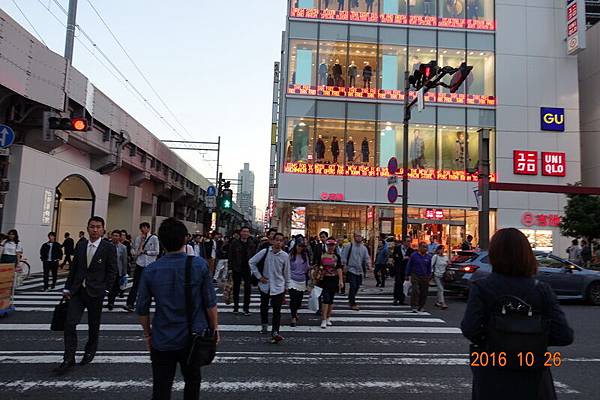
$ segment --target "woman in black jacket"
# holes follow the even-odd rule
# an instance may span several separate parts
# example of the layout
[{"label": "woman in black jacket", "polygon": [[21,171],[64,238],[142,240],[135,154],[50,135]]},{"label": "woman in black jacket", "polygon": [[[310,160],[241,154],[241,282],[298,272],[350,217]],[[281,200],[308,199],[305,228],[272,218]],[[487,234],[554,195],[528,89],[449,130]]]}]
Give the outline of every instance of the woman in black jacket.
[{"label": "woman in black jacket", "polygon": [[[533,278],[537,271],[537,263],[527,239],[521,231],[513,228],[500,229],[492,238],[489,250],[489,258],[494,272],[484,279],[474,282],[471,287],[467,306],[461,328],[465,337],[485,352],[490,318],[494,312],[498,297],[508,295],[524,299],[535,311],[539,312],[546,323],[548,346],[565,346],[573,343],[573,331],[570,327],[563,312],[560,307],[552,290],[548,285]],[[472,366],[473,378],[472,400],[493,400],[497,399],[526,400],[557,399],[550,369],[546,367],[538,368],[512,369],[499,367],[487,368]]]}]

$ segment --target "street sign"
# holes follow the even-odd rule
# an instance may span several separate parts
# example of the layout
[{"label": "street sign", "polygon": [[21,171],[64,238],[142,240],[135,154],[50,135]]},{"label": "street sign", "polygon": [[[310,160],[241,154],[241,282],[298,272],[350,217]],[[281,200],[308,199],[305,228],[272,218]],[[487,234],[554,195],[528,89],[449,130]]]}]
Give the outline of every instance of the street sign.
[{"label": "street sign", "polygon": [[398,195],[398,191],[396,186],[390,186],[388,190],[388,201],[391,203],[395,203],[397,200],[399,196]]},{"label": "street sign", "polygon": [[396,157],[391,157],[388,163],[388,171],[390,175],[394,175],[397,173],[398,169],[398,161]]},{"label": "street sign", "polygon": [[10,147],[14,142],[15,138],[15,134],[12,128],[6,125],[0,124],[0,148],[2,149]]},{"label": "street sign", "polygon": [[214,196],[207,196],[206,199],[205,204],[207,208],[216,208],[216,197]]},{"label": "street sign", "polygon": [[397,176],[390,176],[392,177],[388,177],[388,185],[393,185],[397,184],[398,180]]},{"label": "street sign", "polygon": [[216,196],[216,194],[217,190],[215,186],[209,186],[207,189],[207,196],[212,197]]}]

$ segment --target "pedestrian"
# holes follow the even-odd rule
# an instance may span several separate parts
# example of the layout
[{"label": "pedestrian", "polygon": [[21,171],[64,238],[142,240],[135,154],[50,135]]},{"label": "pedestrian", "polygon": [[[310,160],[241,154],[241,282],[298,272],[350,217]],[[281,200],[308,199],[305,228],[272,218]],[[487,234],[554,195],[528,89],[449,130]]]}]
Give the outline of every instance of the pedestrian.
[{"label": "pedestrian", "polygon": [[[289,255],[282,250],[284,242],[284,235],[280,233],[276,233],[273,238],[273,243],[272,247],[264,249],[259,252],[253,257],[248,262],[253,275],[259,280],[258,284],[261,302],[260,307],[262,334],[268,334],[268,318],[269,304],[273,308],[271,337],[271,343],[276,344],[285,339],[280,334],[281,309],[286,292],[288,291],[290,278],[290,262]],[[258,265],[262,261],[263,265],[262,272],[259,270]]]},{"label": "pedestrian", "polygon": [[573,239],[572,241],[572,245],[568,247],[566,251],[568,254],[568,260],[573,263],[578,265],[582,265],[582,249],[579,245],[579,241],[577,239]]},{"label": "pedestrian", "polygon": [[470,235],[467,235],[466,239],[461,245],[461,250],[465,251],[469,251],[473,250],[473,246],[472,242],[473,240],[473,236],[469,234]]},{"label": "pedestrian", "polygon": [[5,263],[16,264],[21,258],[23,253],[23,249],[20,243],[19,236],[17,230],[12,229],[7,232],[6,238],[0,243],[0,263]]},{"label": "pedestrian", "polygon": [[331,318],[333,309],[334,300],[336,292],[341,291],[344,285],[342,258],[336,252],[337,241],[333,238],[329,238],[326,243],[327,247],[327,251],[321,255],[321,259],[319,265],[321,280],[316,284],[322,288],[321,303],[321,328],[325,329],[332,324]]},{"label": "pedestrian", "polygon": [[449,261],[448,256],[445,255],[445,246],[441,245],[437,249],[436,254],[432,258],[432,268],[434,276],[434,280],[437,288],[437,301],[435,304],[435,306],[444,310],[449,309],[445,301],[444,290],[443,277],[446,271]]},{"label": "pedestrian", "polygon": [[432,234],[430,237],[430,243],[428,246],[428,253],[432,256],[436,254],[439,245],[436,241],[435,236]]},{"label": "pedestrian", "polygon": [[87,239],[85,237],[85,232],[83,231],[79,231],[78,236],[78,240],[76,244],[76,246],[79,245],[80,242],[87,241]]},{"label": "pedestrian", "polygon": [[588,267],[591,262],[592,258],[592,250],[590,245],[587,241],[583,240],[581,242],[581,258],[582,264],[580,264],[584,267]]},{"label": "pedestrian", "polygon": [[48,235],[48,241],[43,244],[40,249],[40,257],[43,267],[43,291],[47,291],[49,287],[49,275],[52,271],[52,282],[51,289],[55,289],[58,273],[59,263],[63,256],[63,252],[60,244],[56,242],[56,233],[51,231]]},{"label": "pedestrian", "polygon": [[306,243],[303,238],[296,241],[289,255],[290,259],[290,280],[289,291],[290,297],[291,325],[293,327],[297,326],[298,318],[298,311],[301,306],[304,294],[307,289],[307,275],[310,269],[310,258]]},{"label": "pedestrian", "polygon": [[84,365],[93,361],[98,347],[103,300],[112,286],[117,274],[117,258],[115,246],[102,240],[105,228],[105,223],[102,217],[94,216],[89,219],[87,226],[89,241],[85,239],[80,241],[76,245],[72,268],[70,268],[63,292],[63,297],[68,300],[68,308],[64,331],[64,343],[65,347],[62,364],[54,370],[59,375],[63,375],[75,365],[75,356],[77,349],[77,335],[76,328],[80,321],[84,311],[88,310],[88,341],[85,347],[85,352],[80,364]]},{"label": "pedestrian", "polygon": [[132,248],[132,252],[135,259],[135,267],[132,286],[130,290],[125,308],[128,312],[133,312],[137,296],[138,288],[142,273],[147,266],[156,260],[160,252],[160,246],[158,237],[150,232],[151,228],[150,224],[147,222],[143,222],[139,225],[140,233],[141,233],[134,241]]},{"label": "pedestrian", "polygon": [[228,255],[230,243],[228,237],[224,237],[217,242],[217,262],[214,279],[218,281],[220,280],[222,281],[227,279],[228,263]]},{"label": "pedestrian", "polygon": [[389,249],[387,243],[383,238],[380,238],[376,254],[375,263],[375,267],[374,274],[377,282],[376,287],[385,287],[385,283],[387,271],[387,265],[389,257]]},{"label": "pedestrian", "polygon": [[371,260],[367,248],[363,243],[362,235],[358,232],[356,232],[352,243],[346,247],[342,258],[345,262],[347,269],[347,279],[349,283],[349,291],[348,296],[350,308],[358,312],[360,309],[356,301],[356,296],[361,285],[362,285],[364,268],[365,269],[371,266]]},{"label": "pedestrian", "polygon": [[193,239],[193,243],[191,246],[193,247],[194,253],[195,256],[204,258],[204,246],[203,241],[204,243],[203,235],[198,233],[194,235]]},{"label": "pedestrian", "polygon": [[321,231],[319,234],[319,240],[315,243],[313,252],[313,256],[312,265],[315,266],[320,266],[321,255],[324,254],[327,250],[326,242],[328,238],[328,233],[325,231]]},{"label": "pedestrian", "polygon": [[216,261],[216,250],[217,252],[216,240],[217,234],[214,230],[206,239],[203,244],[204,246],[204,258],[208,263],[209,269],[211,273],[211,276],[214,276]]},{"label": "pedestrian", "polygon": [[273,241],[274,237],[277,232],[277,228],[271,228],[267,231],[266,238],[268,240],[261,240],[259,245],[257,251],[260,251],[271,246],[272,246]]},{"label": "pedestrian", "polygon": [[[208,266],[204,259],[186,254],[185,250],[187,229],[182,222],[174,218],[167,218],[161,224],[158,231],[158,236],[166,251],[165,255],[145,268],[139,287],[139,295],[136,311],[139,316],[147,348],[151,355],[153,382],[153,400],[170,400],[177,364],[180,365],[185,384],[183,400],[196,400],[200,398],[201,380],[201,366],[194,362],[188,363],[190,335],[187,318],[191,318],[191,333],[213,338],[218,342],[219,338],[218,314],[216,296]],[[188,261],[190,264],[191,310],[187,310],[185,278]],[[151,322],[149,315],[153,299],[156,306],[154,317]]]},{"label": "pedestrian", "polygon": [[131,268],[133,263],[133,259],[131,249],[132,244],[131,237],[125,229],[121,229],[121,240],[122,244],[126,247],[127,251],[127,273],[128,275],[132,275],[132,273]]},{"label": "pedestrian", "polygon": [[72,264],[72,258],[75,246],[75,244],[74,240],[70,237],[70,233],[66,232],[64,235],[64,240],[62,244],[63,254],[64,252],[64,259],[61,265],[60,266],[61,270],[68,263],[70,268]]},{"label": "pedestrian", "polygon": [[431,261],[432,257],[427,251],[428,250],[428,246],[426,242],[421,242],[418,247],[418,251],[412,254],[408,262],[406,270],[406,280],[410,280],[412,284],[411,307],[413,313],[424,312],[428,294],[429,287],[429,283],[431,279],[432,269]]},{"label": "pedestrian", "polygon": [[233,285],[233,303],[234,301],[233,313],[239,313],[239,301],[241,285],[244,284],[243,311],[245,316],[250,316],[251,293],[252,289],[251,280],[251,273],[248,261],[256,254],[256,244],[250,237],[250,231],[249,227],[245,226],[240,229],[240,238],[231,242],[229,250],[228,268],[232,271]]},{"label": "pedestrian", "polygon": [[127,252],[127,248],[121,241],[122,234],[120,230],[113,230],[111,233],[111,243],[115,246],[117,257],[117,273],[113,284],[108,295],[107,306],[106,306],[109,311],[113,310],[115,301],[118,294],[121,298],[122,296],[123,290],[121,290],[121,284],[124,279],[127,279],[127,269],[128,263]]},{"label": "pedestrian", "polygon": [[410,239],[408,239],[399,241],[394,248],[393,256],[395,272],[394,277],[394,300],[393,305],[405,305],[404,283],[406,274],[406,267],[411,256],[414,251],[410,245]]},{"label": "pedestrian", "polygon": [[[500,303],[509,296],[518,302],[526,301],[525,309],[534,309],[531,314],[517,315],[521,324],[527,317],[541,316],[540,325],[544,331],[542,335],[533,333],[527,336],[531,338],[539,338],[539,346],[565,346],[573,343],[573,331],[570,327],[553,291],[549,285],[534,278],[537,273],[537,262],[527,238],[522,232],[514,228],[506,228],[496,232],[491,240],[489,248],[489,259],[493,272],[485,278],[474,282],[470,287],[469,296],[461,328],[463,335],[474,344],[473,350],[481,349],[481,353],[489,351],[488,355],[497,350],[490,346],[490,337],[494,337],[494,342],[505,340],[507,333],[512,331],[510,316],[516,314],[510,311],[520,304],[514,303],[507,315],[505,306],[502,319],[506,322],[502,334],[491,321],[498,321]],[[472,400],[535,399],[543,400],[557,399],[550,367],[513,369],[508,366],[491,368],[472,367],[473,379]],[[507,354],[508,359],[516,358],[516,354]],[[528,338],[531,346],[536,342]],[[523,349],[525,353],[534,349]]]}]

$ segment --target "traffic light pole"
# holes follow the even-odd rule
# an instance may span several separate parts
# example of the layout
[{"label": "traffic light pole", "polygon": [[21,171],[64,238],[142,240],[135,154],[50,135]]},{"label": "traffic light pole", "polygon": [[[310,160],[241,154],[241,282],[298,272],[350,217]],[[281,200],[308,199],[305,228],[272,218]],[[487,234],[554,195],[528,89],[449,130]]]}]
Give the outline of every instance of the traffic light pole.
[{"label": "traffic light pole", "polygon": [[409,124],[411,116],[411,110],[409,102],[410,83],[409,81],[410,73],[406,69],[405,74],[404,105],[403,134],[403,161],[402,184],[402,240],[406,239],[408,235],[408,166],[409,148],[408,144],[409,138]]},{"label": "traffic light pole", "polygon": [[481,198],[481,209],[479,213],[479,219],[478,223],[479,227],[479,238],[478,247],[483,250],[489,250],[490,228],[489,224],[490,206],[490,149],[490,129],[483,128],[478,131],[479,135],[479,191]]}]

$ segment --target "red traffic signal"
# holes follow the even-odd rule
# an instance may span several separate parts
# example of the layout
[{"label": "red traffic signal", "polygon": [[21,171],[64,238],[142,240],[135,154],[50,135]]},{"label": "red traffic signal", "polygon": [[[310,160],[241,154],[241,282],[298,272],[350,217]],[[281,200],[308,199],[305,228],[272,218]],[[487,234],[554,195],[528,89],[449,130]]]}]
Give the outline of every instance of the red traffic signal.
[{"label": "red traffic signal", "polygon": [[472,71],[473,67],[466,64],[464,61],[459,67],[457,72],[453,74],[449,87],[451,93],[456,93]]},{"label": "red traffic signal", "polygon": [[423,77],[427,80],[430,80],[437,75],[438,69],[437,62],[433,60],[426,64],[421,64],[419,67],[419,71]]},{"label": "red traffic signal", "polygon": [[48,121],[49,121],[49,129],[54,130],[74,131],[79,132],[85,132],[89,130],[89,125],[88,121],[84,118],[80,118],[76,117],[72,118],[66,118],[50,117]]}]

